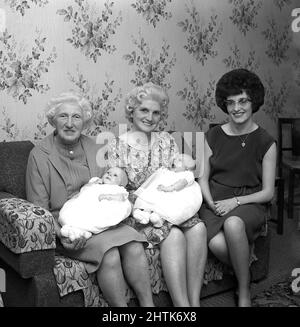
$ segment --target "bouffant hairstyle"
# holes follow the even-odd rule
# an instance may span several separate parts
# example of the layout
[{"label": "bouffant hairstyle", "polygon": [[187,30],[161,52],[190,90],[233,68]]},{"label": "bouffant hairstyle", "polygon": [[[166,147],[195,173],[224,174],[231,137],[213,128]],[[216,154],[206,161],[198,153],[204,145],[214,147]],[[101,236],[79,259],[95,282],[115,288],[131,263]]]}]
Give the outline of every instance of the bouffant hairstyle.
[{"label": "bouffant hairstyle", "polygon": [[133,119],[132,115],[135,109],[137,109],[144,99],[145,100],[150,99],[159,103],[161,110],[161,120],[163,121],[167,115],[167,111],[169,100],[169,98],[165,90],[160,86],[150,82],[140,86],[135,87],[132,91],[128,93],[125,99],[125,114],[128,121],[132,123]]},{"label": "bouffant hairstyle", "polygon": [[226,101],[228,97],[240,94],[245,92],[251,100],[253,113],[257,112],[264,102],[265,90],[263,85],[259,77],[255,73],[251,72],[246,69],[236,69],[231,71],[224,74],[217,83],[216,88],[215,97],[217,105],[227,114],[228,113],[227,108]]},{"label": "bouffant hairstyle", "polygon": [[89,101],[85,98],[84,99],[83,95],[77,92],[70,90],[72,91],[65,92],[52,99],[47,103],[45,113],[49,123],[54,127],[56,127],[54,119],[57,112],[57,111],[61,105],[66,103],[71,104],[75,104],[79,106],[81,108],[83,116],[84,128],[87,128],[91,121],[93,117],[93,113],[92,108]]}]

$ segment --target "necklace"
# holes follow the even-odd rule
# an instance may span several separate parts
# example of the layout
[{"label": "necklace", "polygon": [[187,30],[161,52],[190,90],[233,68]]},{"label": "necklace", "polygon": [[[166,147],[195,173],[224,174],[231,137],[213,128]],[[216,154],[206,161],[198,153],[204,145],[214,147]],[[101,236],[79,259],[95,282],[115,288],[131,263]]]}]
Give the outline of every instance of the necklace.
[{"label": "necklace", "polygon": [[58,146],[58,148],[64,150],[69,156],[73,157],[74,153],[75,155],[75,150],[80,146],[80,142],[79,140],[74,144],[65,144],[60,141],[57,137],[55,137],[55,141]]},{"label": "necklace", "polygon": [[248,137],[251,133],[253,131],[251,127],[249,131],[248,129],[249,132],[245,135],[247,136],[242,137],[238,134],[235,131],[234,133],[231,126],[229,126],[231,134],[231,135],[235,135],[238,136],[241,142],[241,146],[244,148],[246,145],[246,141]]},{"label": "necklace", "polygon": [[241,135],[238,135],[238,136],[241,141],[241,146],[244,148],[246,144],[245,142],[248,137],[250,134],[249,132],[244,139],[239,136]]}]

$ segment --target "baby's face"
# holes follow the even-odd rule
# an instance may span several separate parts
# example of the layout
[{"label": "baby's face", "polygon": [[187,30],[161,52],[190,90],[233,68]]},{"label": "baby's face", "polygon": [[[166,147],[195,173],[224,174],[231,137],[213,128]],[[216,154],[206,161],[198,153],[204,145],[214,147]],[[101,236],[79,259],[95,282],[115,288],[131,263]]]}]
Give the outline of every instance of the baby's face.
[{"label": "baby's face", "polygon": [[177,159],[176,164],[174,170],[178,172],[187,170],[192,171],[195,169],[195,161],[190,157],[186,155],[182,155],[184,156],[181,156]]},{"label": "baby's face", "polygon": [[106,184],[120,185],[122,182],[122,175],[123,173],[121,169],[117,167],[112,167],[114,168],[111,168],[103,175],[102,180],[103,178],[103,183]]}]

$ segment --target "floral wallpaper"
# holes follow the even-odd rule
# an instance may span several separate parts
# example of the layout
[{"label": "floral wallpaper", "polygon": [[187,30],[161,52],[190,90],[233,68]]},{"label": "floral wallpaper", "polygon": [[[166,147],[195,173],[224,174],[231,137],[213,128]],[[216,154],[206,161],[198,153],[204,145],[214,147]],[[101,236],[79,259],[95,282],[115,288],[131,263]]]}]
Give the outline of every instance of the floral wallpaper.
[{"label": "floral wallpaper", "polygon": [[229,17],[232,22],[239,30],[239,31],[245,35],[249,31],[254,29],[258,26],[256,22],[255,23],[255,19],[259,12],[262,6],[262,1],[254,0],[247,0],[249,1],[241,0],[229,0],[229,3],[231,3],[233,7],[232,10],[232,15]]},{"label": "floral wallpaper", "polygon": [[203,26],[203,17],[201,17],[200,13],[193,2],[191,7],[186,6],[186,10],[187,16],[184,21],[180,21],[178,25],[187,36],[187,42],[184,46],[184,49],[195,58],[197,62],[199,62],[203,65],[208,58],[213,58],[217,56],[218,52],[214,50],[214,46],[222,32],[222,23],[218,23],[218,16],[214,15],[210,16],[210,20],[207,25],[208,26]]},{"label": "floral wallpaper", "polygon": [[42,7],[45,5],[50,1],[48,0],[30,0],[26,1],[22,0],[5,0],[5,1],[10,7],[12,9],[19,13],[23,16],[25,15],[25,11],[35,5],[39,5],[37,6]]},{"label": "floral wallpaper", "polygon": [[67,41],[71,43],[75,48],[79,48],[84,54],[87,57],[92,59],[96,63],[98,58],[105,52],[111,54],[116,51],[116,46],[109,43],[111,36],[116,33],[117,27],[121,24],[122,18],[120,13],[116,18],[113,18],[113,12],[114,2],[108,0],[104,2],[104,10],[97,12],[93,6],[91,9],[89,2],[84,0],[74,0],[75,4],[73,6],[69,5],[66,9],[61,9],[57,10],[57,14],[64,16],[64,22],[68,22],[72,23],[72,37],[67,38]]},{"label": "floral wallpaper", "polygon": [[215,85],[221,75],[233,68],[243,67],[254,71],[260,76],[266,88],[265,106],[255,116],[257,121],[275,137],[277,115],[300,116],[300,47],[299,36],[292,32],[292,10],[300,6],[298,0],[124,0],[0,0],[0,10],[5,13],[6,26],[0,33],[0,141],[29,140],[36,142],[46,136],[53,129],[45,119],[44,108],[49,99],[68,89],[81,90],[90,101],[94,112],[94,118],[91,126],[85,132],[94,137],[101,131],[110,130],[117,132],[119,123],[125,124],[124,97],[132,87],[151,80],[165,87],[170,97],[168,114],[160,128],[181,131],[206,131],[210,122],[226,121],[226,115],[217,108],[214,97]]},{"label": "floral wallpaper", "polygon": [[136,9],[137,13],[142,15],[148,23],[153,25],[154,28],[157,24],[162,18],[167,20],[172,17],[172,13],[166,10],[167,3],[169,3],[173,1],[171,0],[138,0],[131,4],[132,7]]}]

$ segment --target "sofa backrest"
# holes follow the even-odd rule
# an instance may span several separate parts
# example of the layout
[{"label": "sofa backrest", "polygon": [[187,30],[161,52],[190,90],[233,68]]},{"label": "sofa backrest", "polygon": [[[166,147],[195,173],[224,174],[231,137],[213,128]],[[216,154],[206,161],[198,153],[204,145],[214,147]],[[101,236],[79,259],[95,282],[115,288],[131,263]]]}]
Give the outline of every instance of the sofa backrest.
[{"label": "sofa backrest", "polygon": [[13,142],[0,142],[0,192],[6,192],[26,200],[25,183],[25,179],[28,157],[31,150],[34,146],[32,142],[28,141],[17,141]]}]

